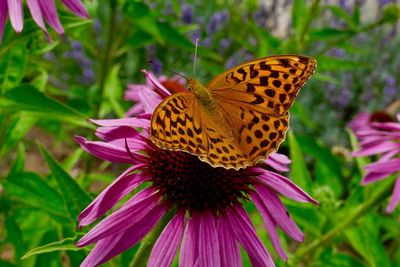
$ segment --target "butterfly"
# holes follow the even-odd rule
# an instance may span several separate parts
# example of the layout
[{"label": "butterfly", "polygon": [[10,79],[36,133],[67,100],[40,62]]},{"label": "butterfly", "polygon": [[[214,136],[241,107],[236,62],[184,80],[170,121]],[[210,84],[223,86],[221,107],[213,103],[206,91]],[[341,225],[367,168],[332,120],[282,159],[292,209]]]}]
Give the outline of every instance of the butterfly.
[{"label": "butterfly", "polygon": [[299,55],[278,55],[256,59],[232,68],[217,76],[205,86],[193,78],[188,78],[187,82],[189,91],[176,93],[163,100],[155,110],[151,118],[150,139],[154,144],[163,149],[187,152],[197,156],[201,160],[208,163],[214,167],[223,167],[227,169],[239,169],[254,165],[259,160],[264,159],[272,152],[276,151],[285,138],[289,125],[289,110],[302,87],[314,72],[316,65],[316,60],[310,57]]}]

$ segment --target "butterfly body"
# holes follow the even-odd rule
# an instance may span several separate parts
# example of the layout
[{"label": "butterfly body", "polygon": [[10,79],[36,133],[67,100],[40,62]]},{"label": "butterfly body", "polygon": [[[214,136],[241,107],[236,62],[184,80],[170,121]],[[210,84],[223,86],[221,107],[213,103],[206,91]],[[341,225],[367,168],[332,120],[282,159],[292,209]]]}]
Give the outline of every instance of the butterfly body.
[{"label": "butterfly body", "polygon": [[207,162],[213,166],[238,169],[253,165],[259,160],[265,158],[272,152],[277,150],[280,144],[285,138],[289,123],[289,109],[297,95],[299,90],[312,74],[316,66],[316,62],[313,58],[297,55],[283,55],[262,58],[242,64],[219,75],[206,86],[192,78],[188,79],[188,91],[174,94],[165,99],[156,109],[152,116],[150,137],[154,144],[165,149],[184,151],[198,156],[200,160]]}]

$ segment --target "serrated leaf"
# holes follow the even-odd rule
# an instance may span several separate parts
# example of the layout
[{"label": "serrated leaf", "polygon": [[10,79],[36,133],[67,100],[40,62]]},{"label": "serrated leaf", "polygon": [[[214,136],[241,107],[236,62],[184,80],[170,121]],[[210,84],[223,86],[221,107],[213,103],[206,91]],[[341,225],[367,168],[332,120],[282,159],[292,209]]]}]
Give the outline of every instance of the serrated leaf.
[{"label": "serrated leaf", "polygon": [[6,94],[0,96],[0,107],[1,107],[18,111],[26,111],[38,116],[66,121],[83,126],[93,128],[86,120],[86,117],[82,114],[68,106],[56,100],[46,96],[41,92],[40,92],[30,85],[20,85],[7,92]]},{"label": "serrated leaf", "polygon": [[63,201],[60,195],[42,179],[37,174],[29,172],[22,172],[20,173],[12,173],[3,181],[4,191],[8,194],[13,198],[29,206],[37,208],[46,212],[58,219],[60,217],[65,217],[65,210],[63,207]]},{"label": "serrated leaf", "polygon": [[297,139],[290,129],[288,132],[288,139],[290,150],[290,157],[292,161],[290,168],[290,172],[291,180],[299,186],[306,191],[310,191],[311,177],[308,171],[307,167],[301,147],[298,142]]},{"label": "serrated leaf", "polygon": [[61,167],[42,145],[39,145],[40,150],[51,171],[53,177],[57,183],[60,191],[64,200],[65,206],[69,214],[69,217],[73,220],[75,220],[79,214],[89,203],[91,199],[79,186],[75,180]]},{"label": "serrated leaf", "polygon": [[8,90],[18,85],[21,81],[23,77],[26,63],[27,59],[26,46],[25,44],[21,44],[13,46],[9,52],[4,54],[0,59],[0,92],[4,93]]},{"label": "serrated leaf", "polygon": [[44,245],[33,249],[27,252],[21,259],[25,259],[34,255],[35,255],[52,252],[57,251],[64,251],[68,250],[73,251],[83,250],[80,248],[76,247],[75,243],[83,236],[79,235],[78,236],[66,238],[62,240]]}]

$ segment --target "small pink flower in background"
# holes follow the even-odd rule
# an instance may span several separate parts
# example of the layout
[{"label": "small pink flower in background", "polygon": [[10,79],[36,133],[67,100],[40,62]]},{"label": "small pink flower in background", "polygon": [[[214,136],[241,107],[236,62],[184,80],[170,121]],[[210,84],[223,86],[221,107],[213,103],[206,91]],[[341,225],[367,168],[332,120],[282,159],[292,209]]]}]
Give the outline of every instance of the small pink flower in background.
[{"label": "small pink flower in background", "polygon": [[[104,190],[95,199],[80,215],[78,219],[80,227],[91,224],[103,215],[128,194],[146,182],[148,186],[129,199],[118,209],[94,226],[76,245],[83,247],[96,242],[96,244],[81,266],[95,266],[105,262],[141,241],[168,211],[174,211],[174,216],[165,227],[152,249],[147,266],[170,266],[179,250],[179,266],[242,266],[240,244],[248,254],[253,266],[275,266],[271,256],[258,236],[249,216],[242,205],[251,199],[255,204],[262,217],[271,242],[279,257],[287,261],[287,256],[280,243],[277,230],[278,226],[295,241],[302,242],[304,238],[303,234],[292,219],[280,198],[282,196],[301,202],[318,203],[306,193],[287,178],[272,170],[287,171],[290,160],[284,155],[273,152],[265,162],[269,169],[265,169],[260,165],[237,171],[213,167],[194,156],[184,152],[164,150],[157,147],[148,139],[149,133],[151,113],[161,100],[171,94],[151,73],[146,72],[147,84],[141,88],[137,84],[132,97],[141,108],[134,112],[143,111],[147,113],[130,118],[110,120],[93,120],[99,127],[95,134],[103,141],[89,141],[77,135],[76,140],[85,150],[99,158],[112,162],[127,163],[132,165]],[[153,91],[150,95],[140,94],[140,89]],[[135,129],[142,128],[142,133]]]},{"label": "small pink flower in background", "polygon": [[[46,34],[49,37],[44,21],[59,34],[63,34],[64,30],[58,16],[56,6],[54,0],[25,0],[32,17],[35,22]],[[0,0],[0,42],[1,42],[8,15],[10,17],[10,21],[13,28],[16,32],[21,32],[23,29],[23,21],[24,17],[23,12],[23,0]],[[81,0],[61,0],[62,3],[71,11],[76,15],[86,19],[89,16],[87,11]]]},{"label": "small pink flower in background", "polygon": [[[397,121],[391,121],[392,119],[384,113],[380,112],[375,114],[363,113],[358,114],[349,124],[349,126],[359,140],[360,148],[358,151],[353,152],[353,156],[359,157],[379,155],[379,159],[376,161],[365,166],[366,174],[362,179],[361,184],[364,185],[384,179],[393,174],[399,174],[400,170],[400,114],[397,114]],[[394,188],[390,202],[386,210],[389,213],[393,211],[400,201],[400,177],[398,175]]]}]

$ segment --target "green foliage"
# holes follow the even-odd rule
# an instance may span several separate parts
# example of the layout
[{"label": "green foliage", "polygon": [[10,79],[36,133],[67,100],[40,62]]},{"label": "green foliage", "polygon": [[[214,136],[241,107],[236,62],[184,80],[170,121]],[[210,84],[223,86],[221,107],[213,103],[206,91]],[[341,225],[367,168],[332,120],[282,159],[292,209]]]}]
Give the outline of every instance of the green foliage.
[{"label": "green foliage", "polygon": [[[364,168],[371,158],[349,158],[350,152],[358,149],[357,138],[346,130],[347,123],[357,112],[380,110],[399,100],[400,39],[396,30],[399,24],[400,8],[395,4],[381,5],[375,0],[377,9],[372,11],[358,2],[354,4],[315,0],[273,1],[160,1],[95,0],[83,1],[90,14],[90,20],[80,19],[61,8],[60,1],[55,1],[66,35],[59,37],[48,26],[50,43],[28,13],[24,12],[24,30],[16,35],[8,21],[0,48],[0,145],[0,266],[78,266],[90,250],[77,248],[75,244],[86,230],[77,229],[77,217],[90,201],[126,167],[97,160],[83,150],[73,139],[74,135],[81,135],[93,140],[95,127],[87,119],[123,118],[134,102],[124,100],[125,90],[130,83],[145,84],[141,69],[151,69],[149,58],[161,64],[162,70],[153,69],[156,75],[172,76],[168,69],[197,78],[205,83],[228,68],[253,58],[276,54],[299,53],[315,57],[318,62],[317,71],[300,93],[291,110],[291,128],[279,152],[289,155],[292,162],[287,176],[300,187],[319,201],[319,208],[282,198],[290,214],[305,234],[305,242],[299,245],[280,232],[281,243],[289,255],[288,263],[278,259],[274,253],[260,217],[251,203],[246,206],[261,238],[273,255],[277,266],[380,266],[400,266],[398,208],[391,215],[384,212],[395,176],[377,184],[361,187],[360,181],[364,174]],[[132,263],[138,249],[136,245],[104,266],[127,266]],[[195,75],[193,71],[195,38],[199,38]],[[243,266],[251,266],[248,256],[243,252]],[[183,12],[186,7],[191,8],[191,14]]]}]

